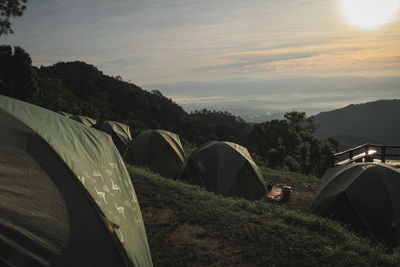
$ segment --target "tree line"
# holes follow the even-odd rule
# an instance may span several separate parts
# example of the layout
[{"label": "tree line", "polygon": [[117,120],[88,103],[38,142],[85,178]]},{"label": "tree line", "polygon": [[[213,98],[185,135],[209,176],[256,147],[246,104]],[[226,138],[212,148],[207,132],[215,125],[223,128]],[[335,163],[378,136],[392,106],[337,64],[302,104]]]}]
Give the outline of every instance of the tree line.
[{"label": "tree line", "polygon": [[56,111],[60,110],[79,115],[83,115],[100,120],[114,120],[124,122],[130,126],[134,136],[146,129],[163,129],[175,132],[187,143],[198,146],[208,141],[217,140],[236,142],[247,147],[258,162],[274,168],[285,168],[289,170],[310,174],[320,175],[334,162],[333,153],[337,150],[338,144],[334,139],[319,140],[312,136],[317,127],[312,117],[307,117],[305,113],[295,111],[287,112],[283,119],[268,121],[251,125],[239,117],[227,112],[203,109],[188,113],[180,106],[157,90],[149,91],[144,90],[132,83],[124,81],[119,77],[113,77],[105,75],[94,66],[80,61],[70,62],[60,62],[50,66],[34,67],[29,54],[21,48],[2,45],[0,49],[0,93],[19,99]]}]

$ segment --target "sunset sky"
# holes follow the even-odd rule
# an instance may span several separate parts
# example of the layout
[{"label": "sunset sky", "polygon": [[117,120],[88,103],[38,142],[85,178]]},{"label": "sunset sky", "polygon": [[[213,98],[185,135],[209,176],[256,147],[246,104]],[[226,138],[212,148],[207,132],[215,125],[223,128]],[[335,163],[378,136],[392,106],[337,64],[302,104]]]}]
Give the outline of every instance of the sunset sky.
[{"label": "sunset sky", "polygon": [[[60,61],[80,60],[94,65],[108,75],[121,75],[124,80],[153,89],[158,89],[178,101],[192,99],[193,103],[204,97],[224,97],[205,90],[200,95],[189,88],[176,91],[170,90],[172,84],[184,82],[208,83],[214,81],[250,81],[248,91],[252,92],[251,83],[263,80],[267,85],[269,79],[308,78],[341,77],[345,76],[371,78],[375,81],[387,81],[400,76],[400,16],[395,11],[390,21],[378,27],[368,28],[353,25],[345,16],[340,0],[255,0],[251,1],[225,0],[158,0],[68,0],[30,0],[24,16],[11,20],[15,35],[1,36],[1,43],[22,46],[32,57],[35,66],[50,65]],[[392,88],[379,87],[381,94],[377,96],[366,95],[361,97],[358,102],[384,98],[400,98],[400,83],[397,91]],[[335,102],[334,107],[351,103],[344,95],[342,100]],[[372,17],[377,12],[375,8],[368,16]],[[287,110],[297,106],[285,106]],[[268,84],[264,95],[268,95]],[[394,0],[395,7],[399,1]],[[385,3],[391,0],[380,0]]]}]

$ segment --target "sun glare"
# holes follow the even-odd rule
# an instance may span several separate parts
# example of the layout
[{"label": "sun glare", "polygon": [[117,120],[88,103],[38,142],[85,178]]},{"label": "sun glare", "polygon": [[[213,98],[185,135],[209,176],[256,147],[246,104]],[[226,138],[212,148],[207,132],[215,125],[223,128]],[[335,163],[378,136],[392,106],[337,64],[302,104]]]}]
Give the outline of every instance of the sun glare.
[{"label": "sun glare", "polygon": [[341,0],[341,7],[345,18],[347,23],[361,28],[368,29],[375,29],[394,20],[396,15],[398,12],[400,4],[399,5],[400,0]]}]

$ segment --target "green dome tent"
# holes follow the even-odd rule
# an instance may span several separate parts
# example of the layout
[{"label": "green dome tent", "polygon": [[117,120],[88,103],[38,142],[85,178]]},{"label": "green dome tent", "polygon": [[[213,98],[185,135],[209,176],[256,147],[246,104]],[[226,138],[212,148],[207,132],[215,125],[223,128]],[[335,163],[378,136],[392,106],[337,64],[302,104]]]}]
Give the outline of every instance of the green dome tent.
[{"label": "green dome tent", "polygon": [[192,153],[183,167],[180,179],[191,183],[205,187],[209,191],[226,196],[233,196],[245,198],[252,200],[264,197],[267,193],[265,183],[261,175],[258,170],[258,167],[252,159],[247,149],[237,144],[229,142],[213,141],[202,146]]},{"label": "green dome tent", "polygon": [[171,132],[162,130],[149,130],[140,134],[133,140],[132,151],[134,164],[142,166],[147,166],[152,170],[161,174],[167,177],[176,178],[178,175],[185,160],[185,154],[181,144],[179,136]]},{"label": "green dome tent", "polygon": [[371,163],[356,163],[332,168],[327,170],[322,179],[319,189],[316,194],[312,206],[312,212],[318,215],[331,217],[348,225],[358,231],[373,235],[384,240],[390,244],[399,244],[400,238],[400,229],[396,229],[400,224],[400,172],[386,165]]},{"label": "green dome tent", "polygon": [[129,126],[125,124],[119,122],[107,120],[93,126],[93,127],[106,133],[111,135],[113,141],[121,155],[124,158],[132,142],[132,138],[130,132]]},{"label": "green dome tent", "polygon": [[138,202],[128,173],[122,160],[109,135],[75,122],[54,112],[11,98],[0,96],[0,253],[0,265],[25,266],[153,266],[146,234]]},{"label": "green dome tent", "polygon": [[96,124],[96,120],[93,119],[88,117],[77,115],[69,117],[71,119],[79,122],[87,126],[91,127],[95,125]]}]

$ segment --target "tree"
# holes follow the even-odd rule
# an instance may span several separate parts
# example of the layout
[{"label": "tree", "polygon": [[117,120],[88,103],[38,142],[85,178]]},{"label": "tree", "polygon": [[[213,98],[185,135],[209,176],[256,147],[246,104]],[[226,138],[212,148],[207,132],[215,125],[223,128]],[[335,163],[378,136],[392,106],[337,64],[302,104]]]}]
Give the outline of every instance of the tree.
[{"label": "tree", "polygon": [[288,112],[285,112],[284,117],[294,128],[297,132],[303,131],[309,134],[313,134],[318,127],[318,125],[314,122],[314,118],[312,117],[308,117],[307,119],[305,112],[292,111]]},{"label": "tree", "polygon": [[248,136],[248,143],[251,149],[261,156],[270,167],[277,168],[287,168],[293,171],[298,171],[308,174],[322,175],[325,170],[333,164],[333,152],[337,150],[337,142],[334,140],[318,140],[312,135],[318,127],[312,117],[307,117],[304,112],[293,111],[285,113],[283,120],[276,120],[268,121],[254,125]]},{"label": "tree", "polygon": [[189,117],[190,125],[183,127],[183,136],[187,138],[191,142],[200,145],[208,141],[217,140],[229,141],[237,143],[244,144],[247,135],[250,130],[250,126],[241,118],[234,115],[228,112],[217,111],[213,110],[201,109],[203,110],[196,110],[190,113]]},{"label": "tree", "polygon": [[24,11],[26,8],[26,4],[28,0],[0,0],[0,36],[3,34],[7,35],[8,34],[12,34],[14,33],[12,29],[11,28],[11,24],[9,20],[10,17],[18,17],[22,16]]},{"label": "tree", "polygon": [[26,51],[19,47],[15,47],[13,52],[11,46],[1,45],[0,48],[0,92],[5,95],[20,99],[25,101],[29,100],[33,101],[40,91],[37,83],[37,74],[35,69],[32,65],[32,61],[30,55]]}]

